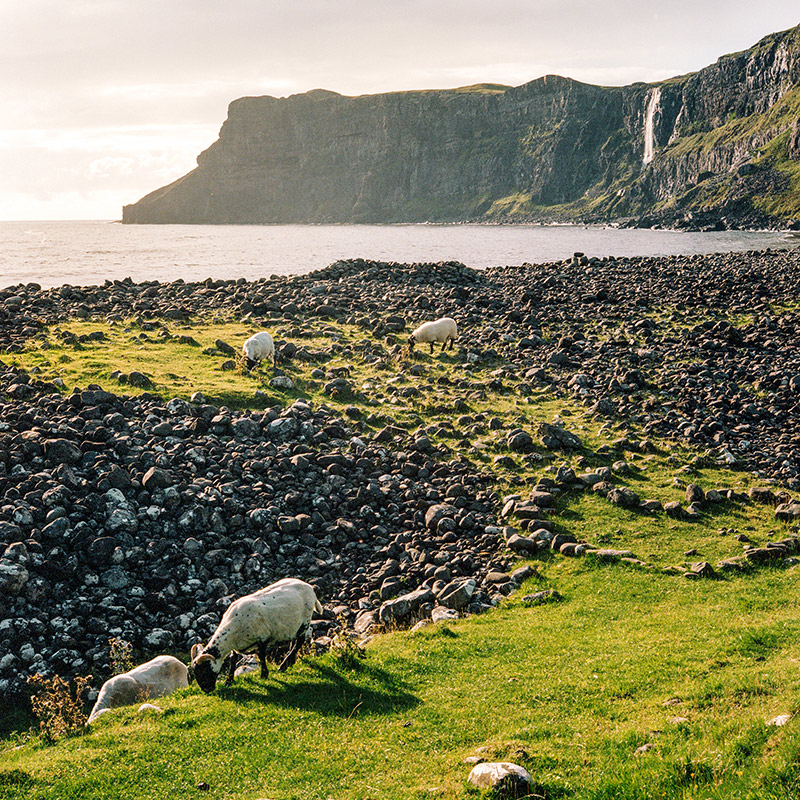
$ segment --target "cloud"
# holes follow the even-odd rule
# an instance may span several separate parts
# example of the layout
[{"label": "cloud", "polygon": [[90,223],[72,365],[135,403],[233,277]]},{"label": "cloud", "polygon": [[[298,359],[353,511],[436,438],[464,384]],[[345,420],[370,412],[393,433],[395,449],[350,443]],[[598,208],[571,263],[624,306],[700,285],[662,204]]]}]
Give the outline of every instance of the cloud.
[{"label": "cloud", "polygon": [[[0,2],[0,173],[6,193],[38,193],[49,198],[44,213],[52,213],[54,198],[91,197],[111,203],[105,216],[117,216],[120,202],[129,202],[193,168],[197,154],[214,142],[230,102],[243,95],[284,95],[321,87],[352,94],[454,86],[487,81],[519,85],[549,72],[607,85],[656,80],[703,67],[725,52],[748,47],[765,34],[800,22],[795,0],[774,0],[754,13],[750,0],[664,0],[657,6],[632,0],[610,3],[591,0],[406,0],[396,4],[347,0],[302,0],[230,0],[226,4],[199,0],[25,0]],[[115,184],[117,191],[95,192]],[[88,208],[83,200],[75,208]]]}]

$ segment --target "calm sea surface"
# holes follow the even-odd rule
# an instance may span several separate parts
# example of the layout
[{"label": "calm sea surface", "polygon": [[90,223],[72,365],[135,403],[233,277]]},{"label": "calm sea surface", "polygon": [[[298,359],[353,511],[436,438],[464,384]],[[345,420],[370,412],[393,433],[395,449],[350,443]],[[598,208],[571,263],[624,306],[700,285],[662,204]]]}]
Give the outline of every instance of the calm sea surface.
[{"label": "calm sea surface", "polygon": [[707,253],[795,246],[800,240],[791,234],[748,232],[689,233],[574,226],[404,225],[189,226],[183,225],[125,225],[111,222],[79,221],[75,222],[0,222],[0,287],[32,282],[48,287],[65,284],[92,285],[130,276],[136,283],[147,280],[257,278],[274,274],[302,274],[325,266],[340,258],[359,258],[404,262],[455,260],[475,268],[562,260],[578,250],[590,256],[633,256]]}]

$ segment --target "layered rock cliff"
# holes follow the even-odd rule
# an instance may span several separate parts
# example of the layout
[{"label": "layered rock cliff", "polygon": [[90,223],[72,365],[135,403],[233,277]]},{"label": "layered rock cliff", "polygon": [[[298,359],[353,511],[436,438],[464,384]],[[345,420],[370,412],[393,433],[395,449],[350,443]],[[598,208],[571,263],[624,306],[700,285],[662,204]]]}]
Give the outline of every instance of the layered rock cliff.
[{"label": "layered rock cliff", "polygon": [[651,85],[640,83],[624,87],[598,87],[551,75],[518,87],[483,85],[444,91],[420,91],[349,97],[320,89],[286,98],[248,97],[233,101],[217,142],[199,156],[195,171],[123,208],[124,223],[254,223],[455,221],[459,220],[604,219],[645,215],[646,221],[687,223],[708,217],[716,224],[766,224],[800,215],[800,111],[800,26],[768,37],[749,50],[724,57],[699,72]]}]

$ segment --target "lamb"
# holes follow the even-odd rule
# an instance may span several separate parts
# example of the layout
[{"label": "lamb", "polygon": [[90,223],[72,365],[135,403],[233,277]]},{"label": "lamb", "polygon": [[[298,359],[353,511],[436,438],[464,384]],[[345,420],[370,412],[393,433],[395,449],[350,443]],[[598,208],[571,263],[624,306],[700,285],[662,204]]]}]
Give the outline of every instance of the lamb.
[{"label": "lamb", "polygon": [[273,366],[275,366],[275,350],[273,338],[267,331],[261,331],[248,338],[243,345],[242,349],[242,353],[247,365],[247,369],[252,369],[261,361],[267,358],[271,358]]},{"label": "lamb", "polygon": [[87,721],[87,725],[92,723],[100,716],[113,708],[137,703],[147,699],[162,697],[189,685],[187,666],[173,656],[161,655],[125,673],[114,676],[103,684]]},{"label": "lamb", "polygon": [[430,343],[430,351],[432,355],[434,351],[434,342],[442,342],[442,351],[444,351],[449,341],[450,349],[452,349],[457,335],[457,327],[456,322],[451,318],[445,317],[437,320],[424,323],[414,330],[408,340],[409,352],[413,352],[414,347],[416,343]]},{"label": "lamb", "polygon": [[322,608],[311,585],[298,579],[285,578],[265,588],[234,601],[225,612],[219,625],[206,646],[195,644],[191,649],[191,667],[198,684],[205,693],[213,691],[225,660],[229,656],[229,669],[225,686],[231,685],[240,654],[257,651],[263,680],[268,677],[266,654],[269,649],[286,642],[292,643],[279,668],[282,672],[295,663],[299,650],[307,636],[313,611],[321,612]]}]

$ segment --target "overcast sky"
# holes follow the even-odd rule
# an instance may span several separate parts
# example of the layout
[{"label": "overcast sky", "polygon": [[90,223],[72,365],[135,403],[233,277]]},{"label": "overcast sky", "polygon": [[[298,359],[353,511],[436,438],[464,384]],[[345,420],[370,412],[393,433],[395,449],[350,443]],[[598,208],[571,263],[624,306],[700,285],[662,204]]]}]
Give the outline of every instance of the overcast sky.
[{"label": "overcast sky", "polygon": [[215,140],[230,101],[243,95],[287,95],[321,87],[353,95],[416,88],[446,88],[487,81],[518,85],[551,72],[606,86],[658,80],[699,69],[724,54],[747,48],[764,35],[800,24],[798,0],[620,0],[394,0],[183,0],[0,0],[0,219],[119,219],[122,207],[194,168],[197,154]]}]

